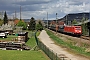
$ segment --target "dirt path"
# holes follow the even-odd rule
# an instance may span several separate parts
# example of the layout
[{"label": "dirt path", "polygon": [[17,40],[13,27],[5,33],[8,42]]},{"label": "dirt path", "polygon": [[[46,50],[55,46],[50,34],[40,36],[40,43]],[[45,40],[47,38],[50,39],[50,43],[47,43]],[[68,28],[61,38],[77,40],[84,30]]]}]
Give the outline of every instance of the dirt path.
[{"label": "dirt path", "polygon": [[64,55],[69,58],[65,60],[71,60],[69,59],[74,60],[90,60],[90,59],[88,59],[84,57],[75,55],[68,52],[63,48],[55,44],[54,43],[49,37],[45,30],[42,30],[42,31],[38,37],[49,49],[53,50],[54,53],[57,53],[58,56],[63,55]]}]

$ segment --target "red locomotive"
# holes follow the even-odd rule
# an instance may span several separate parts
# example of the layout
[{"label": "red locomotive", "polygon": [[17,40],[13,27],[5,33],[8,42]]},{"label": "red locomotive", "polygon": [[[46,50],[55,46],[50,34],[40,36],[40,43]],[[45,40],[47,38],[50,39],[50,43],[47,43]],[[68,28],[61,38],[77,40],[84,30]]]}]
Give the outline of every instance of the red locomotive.
[{"label": "red locomotive", "polygon": [[50,29],[54,30],[59,32],[68,33],[78,36],[81,36],[82,32],[81,26],[69,26],[65,25],[65,23],[60,21],[60,23],[59,21],[57,25],[54,21],[53,23],[55,24],[51,24]]},{"label": "red locomotive", "polygon": [[64,28],[64,32],[69,33],[76,35],[81,35],[82,34],[81,27],[82,26],[65,26]]}]

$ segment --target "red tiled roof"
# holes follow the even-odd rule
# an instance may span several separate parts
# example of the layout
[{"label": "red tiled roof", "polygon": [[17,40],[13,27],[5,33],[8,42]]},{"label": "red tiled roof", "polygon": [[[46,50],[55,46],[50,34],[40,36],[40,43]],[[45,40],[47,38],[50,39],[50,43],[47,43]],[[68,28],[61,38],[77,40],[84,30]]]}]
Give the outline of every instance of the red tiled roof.
[{"label": "red tiled roof", "polygon": [[[14,20],[14,24],[16,24],[21,20]],[[25,21],[23,20],[22,20],[23,22]]]}]

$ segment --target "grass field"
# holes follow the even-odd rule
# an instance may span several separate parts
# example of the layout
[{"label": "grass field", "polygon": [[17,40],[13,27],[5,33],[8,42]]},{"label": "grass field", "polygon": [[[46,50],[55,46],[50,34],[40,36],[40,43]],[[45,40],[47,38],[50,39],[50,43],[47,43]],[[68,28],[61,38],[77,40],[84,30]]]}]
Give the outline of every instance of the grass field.
[{"label": "grass field", "polygon": [[7,38],[0,38],[0,40],[7,40],[7,41],[11,40],[15,38],[17,38],[17,36],[13,35],[7,35]]},{"label": "grass field", "polygon": [[[0,50],[0,60],[51,60],[40,50],[31,50],[27,51],[23,50],[24,51],[11,50]],[[26,45],[27,45],[31,48],[33,48],[36,44],[35,37],[34,39],[34,34],[30,32],[29,33],[29,39],[26,43]],[[9,34],[8,38],[3,38],[5,39],[1,38],[0,39],[1,40],[11,40],[13,38],[18,37],[16,36],[11,35],[11,37]],[[31,37],[31,35],[32,35],[32,36]]]},{"label": "grass field", "polygon": [[0,50],[0,60],[49,60],[43,53],[42,51],[19,51],[11,50],[13,51],[9,50],[8,51],[6,50]]},{"label": "grass field", "polygon": [[51,39],[52,37],[53,41],[57,42],[55,43],[63,47],[68,47],[66,48],[70,50],[68,51],[71,51],[76,54],[83,55],[89,57],[90,57],[90,52],[85,52],[85,48],[76,46],[69,42],[67,42],[61,39],[52,33],[51,31],[47,30],[46,30],[48,34],[50,37]]}]

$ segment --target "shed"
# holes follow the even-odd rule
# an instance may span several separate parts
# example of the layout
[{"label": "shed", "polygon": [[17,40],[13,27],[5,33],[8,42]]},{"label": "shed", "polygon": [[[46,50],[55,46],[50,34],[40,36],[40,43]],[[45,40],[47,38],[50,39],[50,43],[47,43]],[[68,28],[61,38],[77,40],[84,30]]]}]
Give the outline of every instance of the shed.
[{"label": "shed", "polygon": [[18,41],[21,41],[26,42],[28,39],[28,32],[19,32],[18,35]]}]

